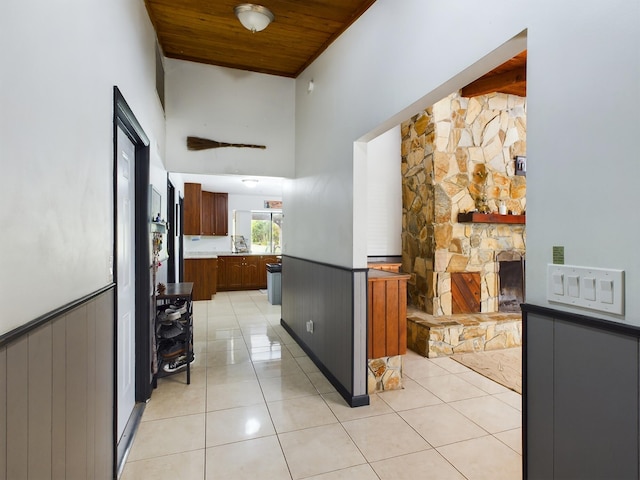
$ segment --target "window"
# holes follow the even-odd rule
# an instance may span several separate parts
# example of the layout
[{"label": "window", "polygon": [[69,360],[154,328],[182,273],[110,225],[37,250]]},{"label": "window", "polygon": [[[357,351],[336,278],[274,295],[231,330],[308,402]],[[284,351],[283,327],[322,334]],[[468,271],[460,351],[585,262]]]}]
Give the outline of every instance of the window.
[{"label": "window", "polygon": [[282,225],[283,217],[281,211],[251,211],[251,253],[281,253]]}]

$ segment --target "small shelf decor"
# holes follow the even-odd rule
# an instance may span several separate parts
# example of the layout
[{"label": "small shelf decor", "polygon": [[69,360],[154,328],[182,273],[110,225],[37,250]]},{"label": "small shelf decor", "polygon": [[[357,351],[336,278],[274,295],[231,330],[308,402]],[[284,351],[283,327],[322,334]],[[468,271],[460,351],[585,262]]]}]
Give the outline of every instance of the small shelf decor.
[{"label": "small shelf decor", "polygon": [[491,213],[467,212],[467,213],[458,213],[458,223],[491,223],[514,224],[526,224],[526,215],[518,215]]},{"label": "small shelf decor", "polygon": [[150,223],[150,229],[151,233],[166,234],[167,232],[167,224],[163,222],[155,222],[155,221]]}]

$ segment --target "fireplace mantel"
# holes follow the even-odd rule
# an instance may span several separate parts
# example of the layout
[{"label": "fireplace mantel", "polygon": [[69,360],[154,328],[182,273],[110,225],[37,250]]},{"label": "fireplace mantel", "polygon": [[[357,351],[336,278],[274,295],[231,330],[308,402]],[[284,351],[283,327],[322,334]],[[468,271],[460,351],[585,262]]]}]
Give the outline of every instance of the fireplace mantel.
[{"label": "fireplace mantel", "polygon": [[458,223],[492,223],[515,224],[526,224],[526,215],[503,215],[496,213],[490,213],[486,214],[477,212],[470,212],[466,213],[458,213]]}]

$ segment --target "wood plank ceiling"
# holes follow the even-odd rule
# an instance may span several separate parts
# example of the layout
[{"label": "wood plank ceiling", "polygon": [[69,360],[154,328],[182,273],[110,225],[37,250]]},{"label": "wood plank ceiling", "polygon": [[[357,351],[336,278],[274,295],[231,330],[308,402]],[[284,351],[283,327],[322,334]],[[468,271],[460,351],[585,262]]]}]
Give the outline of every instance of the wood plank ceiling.
[{"label": "wood plank ceiling", "polygon": [[375,0],[265,0],[259,3],[273,12],[275,19],[264,31],[253,33],[243,27],[234,14],[234,7],[243,2],[239,0],[145,0],[146,7],[157,34],[164,55],[171,58],[295,78],[343,32],[371,6]]},{"label": "wood plank ceiling", "polygon": [[525,50],[503,64],[463,88],[460,94],[464,97],[470,97],[497,92],[516,95],[526,98],[526,81],[527,51]]},{"label": "wood plank ceiling", "polygon": [[[376,0],[265,0],[259,3],[272,11],[276,18],[264,31],[253,33],[243,27],[234,14],[234,8],[242,2],[238,0],[144,0],[162,50],[166,57],[244,70],[295,78],[326,49],[329,45],[371,6]],[[470,97],[495,92],[526,96],[526,50],[515,57],[462,89],[462,96]]]}]

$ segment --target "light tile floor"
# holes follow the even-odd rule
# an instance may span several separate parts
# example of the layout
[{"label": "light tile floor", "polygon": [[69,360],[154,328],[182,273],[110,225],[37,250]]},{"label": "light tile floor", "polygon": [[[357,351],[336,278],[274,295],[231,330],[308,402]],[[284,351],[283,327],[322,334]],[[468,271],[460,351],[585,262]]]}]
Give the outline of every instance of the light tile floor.
[{"label": "light tile floor", "polygon": [[349,408],[342,398],[280,324],[280,307],[269,305],[266,294],[257,291],[217,293],[212,301],[194,302],[194,347],[197,357],[192,366],[192,383],[187,387],[184,373],[161,379],[146,408],[121,478],[125,480],[255,479],[282,480],[314,479],[335,480],[470,479],[513,480],[521,478],[521,396],[447,358],[427,359],[409,351],[404,360],[404,389],[372,395],[370,407]]}]

